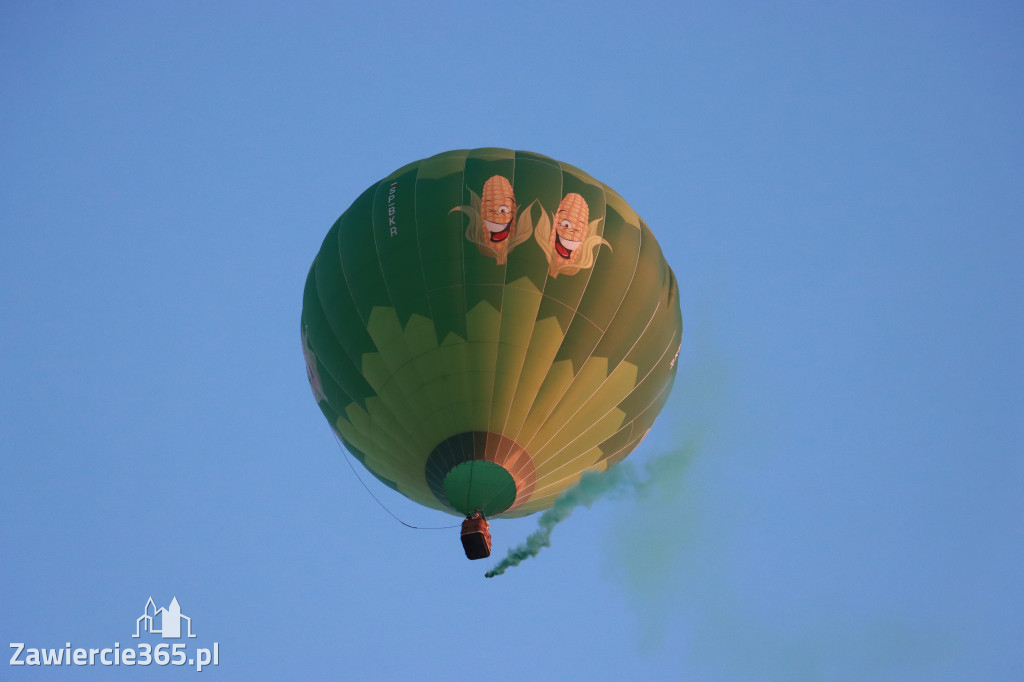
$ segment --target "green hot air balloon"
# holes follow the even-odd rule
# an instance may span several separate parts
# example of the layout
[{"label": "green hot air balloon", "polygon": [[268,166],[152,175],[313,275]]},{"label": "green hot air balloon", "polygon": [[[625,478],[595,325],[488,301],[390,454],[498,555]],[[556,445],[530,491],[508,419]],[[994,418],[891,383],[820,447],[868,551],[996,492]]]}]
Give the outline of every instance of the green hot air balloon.
[{"label": "green hot air balloon", "polygon": [[309,380],[319,407],[344,445],[380,481],[422,505],[466,517],[463,540],[468,555],[487,556],[490,541],[485,518],[522,516],[546,509],[586,471],[601,471],[626,457],[646,435],[671,391],[683,329],[675,279],[651,230],[616,192],[574,167],[535,153],[489,148],[447,152],[407,165],[364,191],[330,229],[307,276],[300,329]]}]

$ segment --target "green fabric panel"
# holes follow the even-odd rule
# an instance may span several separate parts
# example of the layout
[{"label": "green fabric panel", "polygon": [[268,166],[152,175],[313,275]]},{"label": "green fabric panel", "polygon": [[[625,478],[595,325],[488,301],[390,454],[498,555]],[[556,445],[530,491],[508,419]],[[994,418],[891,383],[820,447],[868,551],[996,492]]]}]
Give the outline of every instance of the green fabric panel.
[{"label": "green fabric panel", "polygon": [[[374,237],[374,217],[387,226],[387,209],[375,212],[374,205],[384,183],[379,183],[362,194],[338,222],[336,248],[332,249],[325,243],[317,262],[325,268],[323,285],[318,279],[318,289],[324,299],[328,292],[336,296],[330,304],[324,301],[324,310],[333,312],[337,319],[329,320],[339,340],[359,366],[360,372],[378,394],[383,386],[396,381],[401,389],[381,396],[381,403],[388,408],[380,414],[370,414],[370,423],[387,424],[389,428],[396,428],[391,415],[400,420],[400,427],[420,448],[431,438],[429,425],[409,398],[418,383],[415,373],[395,373],[407,355],[403,330],[391,301]],[[401,450],[376,453],[391,459],[401,456]]]},{"label": "green fabric panel", "polygon": [[524,279],[505,285],[496,360],[494,385],[491,398],[489,431],[499,433],[504,430],[512,403],[526,359],[537,313],[542,296],[529,279]]},{"label": "green fabric panel", "polygon": [[[418,167],[418,178],[423,180],[443,178],[452,174],[462,173],[469,150],[456,150],[448,152],[444,152],[411,165]],[[461,200],[461,195],[458,200]]]},{"label": "green fabric panel", "polygon": [[438,437],[444,438],[467,427],[472,420],[467,417],[465,408],[457,404],[474,392],[467,378],[472,359],[458,343],[468,340],[464,253],[466,242],[464,235],[466,216],[457,208],[463,204],[465,161],[468,151],[440,154],[425,161],[420,167],[416,182],[415,203],[419,252],[424,279],[424,286],[433,323],[437,348],[418,357],[415,366],[425,382],[421,391],[412,398],[415,404],[423,406],[425,417],[438,425]]},{"label": "green fabric panel", "polygon": [[676,376],[674,370],[650,403],[623,431],[629,433],[629,439],[625,444],[621,444],[616,440],[610,439],[600,447],[605,451],[605,458],[610,466],[626,458],[645,436],[647,432],[653,425],[657,416],[668,400]]},{"label": "green fabric panel", "polygon": [[[366,363],[372,361],[375,386],[392,386],[395,390],[386,396],[390,401],[406,403],[410,407],[403,416],[404,424],[416,439],[416,447],[407,465],[416,468],[426,449],[443,436],[439,422],[424,414],[425,405],[412,397],[428,382],[420,373],[420,366],[410,361],[437,344],[419,247],[416,205],[416,182],[418,167],[413,167],[378,184],[374,197],[371,224],[352,222],[352,229],[361,232],[350,239],[342,237],[343,260],[347,268],[346,248],[368,248],[363,234],[372,232],[374,249],[361,254],[363,261],[355,266],[369,273],[370,280],[385,288],[388,300],[371,308],[369,318],[364,320],[379,352],[379,357],[363,358],[363,372],[369,374],[370,368]],[[400,453],[388,453],[392,457],[399,457]]]},{"label": "green fabric panel", "polygon": [[637,436],[643,433],[646,429],[640,430],[641,426],[637,423],[642,419],[643,413],[635,419],[622,425],[622,426],[615,434],[601,442],[599,447],[602,452],[601,461],[606,460],[614,456],[624,449],[631,446],[637,440]]},{"label": "green fabric panel", "polygon": [[[466,282],[478,286],[466,286],[467,310],[472,310],[482,300],[486,300],[499,311],[501,306],[501,290],[505,281],[505,265],[497,263],[494,257],[481,252],[477,246],[467,241],[463,247],[464,262]],[[472,194],[482,196],[484,185],[492,176],[499,175],[511,181],[514,176],[514,153],[507,150],[486,149],[471,151],[467,157],[464,172],[464,184],[463,205],[468,206],[472,205]]]},{"label": "green fabric panel", "polygon": [[640,218],[628,203],[615,191],[606,185],[604,185],[605,193],[606,210],[616,212],[628,224],[639,226],[640,222]]},{"label": "green fabric panel", "polygon": [[583,316],[575,315],[572,320],[561,345],[555,358],[555,362],[566,360],[571,361],[574,372],[578,371],[591,356],[595,348],[603,336],[603,331]]},{"label": "green fabric panel", "polygon": [[366,331],[357,309],[341,266],[340,254],[337,247],[338,233],[347,212],[335,224],[329,233],[316,259],[314,266],[314,276],[316,283],[316,293],[321,305],[323,314],[339,344],[354,362],[358,364],[363,354],[376,350],[374,342]]},{"label": "green fabric panel", "polygon": [[[388,183],[398,177],[406,174],[421,167],[426,159],[421,160],[409,163],[397,169],[387,176],[381,179],[378,184]],[[449,154],[452,152],[445,152],[441,155]]]},{"label": "green fabric panel", "polygon": [[[567,330],[575,314],[575,309],[556,299],[547,296],[547,290],[545,287],[545,296],[539,309],[537,319],[540,320],[551,318],[555,319],[562,330]],[[549,276],[548,280],[549,284],[552,280]]]},{"label": "green fabric panel", "polygon": [[365,408],[365,402],[374,392],[348,354],[338,341],[325,316],[323,308],[317,292],[314,270],[315,264],[307,278],[306,286],[304,290],[301,326],[310,349],[322,367],[345,392],[348,397],[348,403],[335,403],[336,409],[341,410],[350,402],[355,401]]},{"label": "green fabric panel", "polygon": [[[481,304],[485,305],[495,312],[500,312],[504,291],[504,286],[502,282],[482,285],[468,284],[464,287],[467,309],[467,315],[478,309]],[[503,270],[505,266],[499,266]],[[492,264],[492,267],[498,268]]]},{"label": "green fabric panel", "polygon": [[526,362],[535,325],[543,299],[542,290],[548,283],[546,258],[534,242],[532,215],[540,215],[544,203],[558,202],[562,174],[556,162],[538,157],[521,158],[517,153],[511,179],[517,205],[516,232],[522,240],[508,251],[502,300],[500,327],[496,356],[495,373],[491,396],[488,429],[493,440],[510,425],[510,415]]},{"label": "green fabric panel", "polygon": [[364,192],[342,216],[337,234],[337,246],[345,281],[358,311],[358,317],[365,325],[374,307],[393,307],[379,261],[373,228],[375,197],[381,182]]},{"label": "green fabric panel", "polygon": [[518,441],[527,425],[527,419],[532,410],[543,385],[551,371],[552,361],[564,336],[564,332],[555,319],[550,318],[538,319],[534,324],[524,362],[516,381],[515,394],[506,418],[502,432]]},{"label": "green fabric panel", "polygon": [[[588,183],[563,165],[561,195],[554,204],[545,207],[549,214],[553,217],[563,197],[572,192],[581,195],[589,207],[589,220],[592,224],[597,219],[596,233],[603,234],[605,209],[604,191],[601,186]],[[574,274],[561,274],[552,278],[545,289],[545,295],[564,304],[568,309],[576,310],[593,274],[593,267],[581,269]],[[597,262],[601,259],[609,247],[602,245],[597,247]]]},{"label": "green fabric panel", "polygon": [[639,366],[641,375],[645,375],[654,368],[655,364],[662,364],[665,344],[676,344],[672,347],[673,355],[678,348],[682,333],[682,323],[679,308],[679,299],[674,277],[666,265],[666,276],[658,300],[659,305],[648,325],[636,341],[624,360]]},{"label": "green fabric panel", "polygon": [[620,426],[625,417],[619,410],[616,416],[608,416],[634,387],[638,378],[637,367],[625,362],[613,369],[609,367],[607,359],[596,357],[589,359],[580,369],[562,393],[548,403],[549,412],[543,416],[543,425],[525,446],[535,456],[539,472],[543,469],[542,462],[554,456],[576,436],[594,425],[608,435]]},{"label": "green fabric panel", "polygon": [[538,161],[548,163],[560,167],[559,162],[550,157],[531,151],[517,150],[514,152],[517,160],[525,159],[526,160]]},{"label": "green fabric panel", "polygon": [[[518,221],[525,227],[533,228],[543,211],[550,212],[561,201],[562,170],[556,162],[545,157],[517,152],[513,182],[520,217]],[[513,282],[526,276],[538,290],[543,291],[550,280],[547,260],[531,235],[523,244],[512,251],[508,258],[506,281]]]},{"label": "green fabric panel", "polygon": [[607,329],[629,290],[638,266],[640,255],[641,230],[638,223],[629,223],[613,206],[607,206],[604,237],[615,246],[611,249],[603,247],[593,270],[593,274],[578,308],[578,314],[586,318],[603,330]]},{"label": "green fabric panel", "polygon": [[[397,313],[401,327],[407,326],[411,315],[416,314],[429,319],[431,312],[426,292],[426,285],[418,239],[418,224],[416,206],[416,178],[418,169],[414,168],[388,182],[379,183],[374,200],[372,227],[376,253],[390,299]],[[372,258],[372,254],[366,254],[366,258]]]},{"label": "green fabric panel", "polygon": [[323,398],[319,403],[330,405],[332,412],[337,412],[344,409],[349,405],[355,402],[339,383],[326,370],[320,361],[316,360],[317,379]]},{"label": "green fabric panel", "polygon": [[[580,402],[572,390],[568,392],[550,418],[546,426],[556,425],[541,431],[536,439],[540,443],[527,446],[538,460],[538,470],[546,481],[553,473],[547,462],[563,467],[568,461],[574,463],[590,450],[649,408],[653,400],[670,383],[675,372],[675,355],[680,338],[674,334],[668,337],[658,334],[661,350],[656,365],[644,374],[637,375],[636,367],[627,360],[619,365],[590,397]],[[600,452],[596,451],[578,464],[586,468],[609,453],[602,443]],[[627,380],[625,384],[615,380],[616,374]],[[670,309],[664,317],[671,319],[673,315]],[[584,387],[581,394],[585,395],[589,391]]]},{"label": "green fabric panel", "polygon": [[[361,451],[343,438],[342,437],[342,442],[346,449],[354,455],[360,463],[365,463],[366,455]],[[401,492],[395,482],[379,474],[371,468],[370,473],[374,475],[377,479],[385,485],[394,490]]]},{"label": "green fabric panel", "polygon": [[[370,412],[370,400],[375,399],[376,389],[369,383],[362,359],[375,354],[362,352],[375,346],[360,321],[337,263],[337,250],[329,245],[322,249],[315,263],[316,291],[331,303],[316,306],[314,302],[304,307],[304,319],[316,323],[318,311],[326,321],[328,312],[332,318],[327,324],[337,346],[332,346],[327,340],[322,324],[308,327],[315,339],[319,329],[323,343],[319,344],[308,337],[321,366],[330,368],[339,385],[351,397],[358,398],[354,403],[364,412]],[[391,394],[376,401],[375,408],[363,425],[350,424],[350,436],[379,441],[378,431],[386,426],[390,445],[387,452],[400,452],[416,448],[409,442],[415,439],[410,427],[402,423],[413,409],[404,396]],[[350,421],[353,405],[335,403],[332,407]],[[356,375],[352,374],[353,358],[360,358],[361,363]],[[332,348],[343,347],[348,345],[343,354],[329,352]],[[333,401],[341,400],[338,395],[328,397]]]},{"label": "green fabric panel", "polygon": [[626,414],[628,420],[647,406],[652,392],[657,392],[657,386],[669,380],[675,371],[675,356],[681,340],[681,330],[672,323],[673,311],[667,311],[663,317],[665,321],[664,330],[670,334],[658,334],[660,345],[651,344],[635,353],[637,361],[646,363],[649,369],[640,376],[645,377],[641,383],[619,406]]},{"label": "green fabric panel", "polygon": [[464,339],[466,335],[465,317],[466,311],[464,257],[465,239],[462,233],[464,216],[458,211],[452,211],[463,201],[463,175],[464,157],[443,157],[434,157],[421,168],[416,182],[415,203],[418,244],[429,308],[435,327],[439,345],[451,332]]},{"label": "green fabric panel", "polygon": [[515,151],[506,148],[496,147],[484,147],[466,150],[466,157],[487,160],[504,160],[514,158]]},{"label": "green fabric panel", "polygon": [[642,228],[638,261],[625,296],[607,327],[604,336],[595,351],[596,355],[609,358],[613,365],[618,364],[626,355],[637,340],[639,334],[648,327],[659,304],[660,296],[663,291],[667,268],[658,245],[649,230]]},{"label": "green fabric panel", "polygon": [[558,162],[564,171],[571,173],[581,180],[583,182],[594,185],[604,186],[603,184],[592,176],[576,166],[563,161]]},{"label": "green fabric panel", "polygon": [[424,380],[413,361],[423,348],[433,346],[436,342],[433,327],[430,321],[420,316],[414,316],[404,329],[400,323],[394,308],[386,307],[375,307],[367,323],[367,329],[377,346],[378,352],[364,355],[362,359],[362,371],[379,395],[388,405],[405,406],[392,411],[401,416],[404,426],[415,438],[418,444],[417,450],[424,453],[444,436],[438,432],[438,424],[423,414],[426,406],[412,398],[426,385]]},{"label": "green fabric panel", "polygon": [[503,316],[502,348],[493,398],[494,412],[490,430],[517,437],[541,387],[573,314],[571,309],[559,302],[544,296],[545,289],[553,280],[548,274],[548,261],[531,234],[543,215],[548,219],[562,197],[562,170],[556,161],[536,154],[517,152],[514,182],[520,224],[531,233],[529,238],[508,256],[506,293],[522,295],[521,300],[510,296],[510,301],[521,301],[508,307],[516,310],[512,317]]}]

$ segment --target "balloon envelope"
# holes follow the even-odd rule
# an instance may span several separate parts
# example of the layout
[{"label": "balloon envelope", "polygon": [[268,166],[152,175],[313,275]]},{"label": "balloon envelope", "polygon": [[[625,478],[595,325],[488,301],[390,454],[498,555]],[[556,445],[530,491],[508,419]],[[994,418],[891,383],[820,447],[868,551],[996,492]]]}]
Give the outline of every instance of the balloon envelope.
[{"label": "balloon envelope", "polygon": [[418,503],[459,515],[520,516],[550,507],[559,494],[588,470],[602,470],[627,456],[648,432],[671,389],[683,331],[676,282],[650,229],[617,193],[574,167],[534,153],[488,148],[447,152],[405,166],[366,190],[333,225],[312,265],[305,286],[300,329],[308,377],[318,405],[345,446],[379,480]]}]

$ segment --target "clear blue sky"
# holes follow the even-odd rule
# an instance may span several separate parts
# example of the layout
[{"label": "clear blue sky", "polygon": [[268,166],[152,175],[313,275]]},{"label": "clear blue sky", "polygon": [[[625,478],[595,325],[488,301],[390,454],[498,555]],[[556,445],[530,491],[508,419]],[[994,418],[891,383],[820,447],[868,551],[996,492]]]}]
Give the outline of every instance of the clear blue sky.
[{"label": "clear blue sky", "polygon": [[[0,10],[0,645],[126,647],[148,596],[162,607],[176,596],[199,636],[189,648],[219,643],[220,665],[202,673],[226,680],[336,679],[649,680],[1024,680],[1024,394],[1024,8],[1014,2],[790,3],[368,3],[10,2]],[[412,531],[389,518],[355,480],[309,392],[298,330],[304,276],[329,226],[362,190],[404,163],[452,148],[499,146],[536,151],[581,167],[622,194],[655,231],[679,280],[685,332],[674,396],[632,462],[663,462],[679,443],[701,442],[690,464],[671,468],[646,495],[604,500],[556,528],[550,549],[493,581],[463,556],[455,531]],[[13,668],[4,658],[0,679],[139,679],[196,674],[176,668]],[[371,487],[398,514],[415,525],[445,525],[455,519],[416,506],[373,481]],[[498,557],[536,527],[529,518],[492,524]]]}]

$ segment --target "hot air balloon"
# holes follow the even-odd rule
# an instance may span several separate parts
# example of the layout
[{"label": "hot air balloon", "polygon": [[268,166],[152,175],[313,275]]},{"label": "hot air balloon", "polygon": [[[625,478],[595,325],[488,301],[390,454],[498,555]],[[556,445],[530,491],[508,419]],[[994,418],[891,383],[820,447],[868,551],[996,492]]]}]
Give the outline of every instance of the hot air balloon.
[{"label": "hot air balloon", "polygon": [[651,230],[615,191],[573,166],[531,152],[486,148],[446,152],[402,167],[361,194],[331,227],[310,269],[305,285],[300,332],[309,382],[320,409],[347,450],[381,482],[420,504],[463,517],[463,546],[470,559],[489,555],[488,518],[524,516],[547,508],[586,471],[602,471],[627,456],[647,434],[670,392],[683,333],[676,281]]}]

